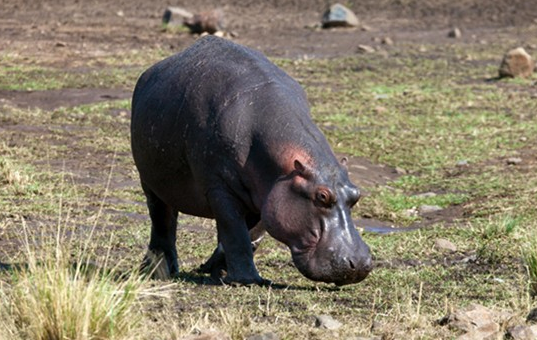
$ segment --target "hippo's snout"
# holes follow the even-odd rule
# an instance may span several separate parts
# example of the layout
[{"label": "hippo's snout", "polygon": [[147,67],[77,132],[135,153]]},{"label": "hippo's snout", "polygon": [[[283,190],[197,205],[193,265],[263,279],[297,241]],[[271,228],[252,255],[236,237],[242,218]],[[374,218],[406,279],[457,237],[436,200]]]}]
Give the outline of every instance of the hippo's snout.
[{"label": "hippo's snout", "polygon": [[[333,273],[333,281],[336,285],[340,286],[348,284],[357,283],[365,279],[372,270],[373,266],[371,257],[369,253],[368,247],[366,252],[362,251],[359,253],[366,253],[353,256],[340,258],[341,265],[337,266],[333,266],[340,269]],[[364,244],[365,248],[367,246]]]},{"label": "hippo's snout", "polygon": [[336,251],[328,251],[320,246],[311,252],[293,254],[293,259],[296,266],[303,275],[312,280],[335,284],[339,286],[356,283],[360,282],[366,278],[373,268],[372,260],[369,248],[360,238],[358,243],[358,247],[339,249]]}]

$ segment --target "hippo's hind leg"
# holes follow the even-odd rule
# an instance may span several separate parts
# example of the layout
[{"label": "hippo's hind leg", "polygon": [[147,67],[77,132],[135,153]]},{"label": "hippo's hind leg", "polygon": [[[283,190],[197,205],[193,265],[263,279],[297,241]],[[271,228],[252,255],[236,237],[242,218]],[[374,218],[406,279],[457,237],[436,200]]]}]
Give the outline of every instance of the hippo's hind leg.
[{"label": "hippo's hind leg", "polygon": [[142,186],[147,199],[147,204],[149,211],[152,224],[150,240],[148,251],[144,259],[142,266],[143,270],[151,272],[154,278],[159,279],[167,279],[177,276],[179,272],[176,247],[176,238],[177,220],[178,212],[166,204],[142,183]]},{"label": "hippo's hind leg", "polygon": [[[211,278],[214,280],[219,280],[223,277],[223,273],[227,270],[224,250],[222,244],[218,242],[218,245],[209,259],[204,264],[200,266],[200,272],[211,274]],[[247,224],[250,229],[249,232],[253,254],[257,250],[265,234],[265,228],[259,220],[259,216],[252,216],[252,218],[246,220]]]}]

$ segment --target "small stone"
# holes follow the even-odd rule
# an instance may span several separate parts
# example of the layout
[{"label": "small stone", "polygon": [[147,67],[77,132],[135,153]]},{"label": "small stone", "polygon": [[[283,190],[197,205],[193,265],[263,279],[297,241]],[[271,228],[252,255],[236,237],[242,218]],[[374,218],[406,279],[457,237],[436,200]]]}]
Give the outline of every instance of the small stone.
[{"label": "small stone", "polygon": [[225,25],[224,19],[224,15],[223,11],[219,9],[205,11],[195,14],[190,18],[184,19],[184,25],[188,27],[193,34],[201,34],[205,32],[212,34],[218,31],[224,31]]},{"label": "small stone", "polygon": [[65,42],[59,41],[57,42],[56,42],[55,46],[58,47],[66,47],[67,44]]},{"label": "small stone", "polygon": [[119,17],[124,17],[124,12],[121,10],[120,9],[117,13],[116,11],[116,15]]},{"label": "small stone", "polygon": [[393,45],[393,40],[389,37],[385,37],[381,39],[381,43],[387,45]]},{"label": "small stone", "polygon": [[280,339],[277,334],[276,334],[272,332],[267,332],[269,333],[265,333],[253,335],[246,338],[246,340],[278,340]]},{"label": "small stone", "polygon": [[330,316],[328,315],[320,315],[316,317],[315,327],[322,328],[330,330],[335,330],[339,329],[342,325],[341,323]]},{"label": "small stone", "polygon": [[507,329],[507,334],[514,340],[534,340],[537,338],[537,334],[533,332],[532,328],[528,326],[522,325],[516,325],[518,326],[514,326]]},{"label": "small stone", "polygon": [[179,339],[181,340],[231,340],[231,338],[227,335],[217,331],[211,330],[205,330],[201,331],[198,331],[197,334],[192,334],[182,338]]},{"label": "small stone", "polygon": [[537,323],[537,308],[533,308],[529,313],[526,319],[526,322],[531,323]]},{"label": "small stone", "polygon": [[433,213],[442,210],[442,207],[434,205],[421,205],[418,209],[419,214],[421,215]]},{"label": "small stone", "polygon": [[522,142],[525,142],[529,139],[527,137],[523,136],[522,136],[518,139]]},{"label": "small stone", "polygon": [[525,78],[531,76],[534,70],[535,64],[531,56],[526,52],[524,48],[518,46],[518,48],[508,51],[504,56],[499,69],[499,77],[521,77]]},{"label": "small stone", "polygon": [[376,50],[372,47],[367,45],[360,44],[359,46],[358,44],[357,51],[359,53],[374,53],[375,51]]},{"label": "small stone", "polygon": [[373,29],[369,26],[364,24],[362,24],[360,29],[365,32],[371,31]]},{"label": "small stone", "polygon": [[457,246],[450,241],[446,239],[441,238],[437,238],[435,241],[435,248],[436,248],[442,251],[455,252],[457,251]]},{"label": "small stone", "polygon": [[462,34],[459,28],[456,27],[452,29],[448,32],[448,37],[453,38],[459,38],[463,35]]},{"label": "small stone", "polygon": [[383,113],[387,111],[387,109],[386,108],[381,106],[376,106],[378,107],[375,107],[374,111],[377,113]]},{"label": "small stone", "polygon": [[416,208],[410,208],[412,209],[407,209],[402,212],[403,216],[411,218],[413,217],[417,217],[418,216],[418,212]]},{"label": "small stone", "polygon": [[521,163],[522,163],[522,159],[518,157],[511,157],[506,160],[507,165],[517,165]]},{"label": "small stone", "polygon": [[405,175],[409,172],[407,170],[400,167],[395,167],[394,171],[396,171],[394,172],[400,175]]},{"label": "small stone", "polygon": [[225,32],[223,31],[217,31],[212,35],[219,37],[225,37]]},{"label": "small stone", "polygon": [[164,12],[162,19],[162,23],[165,25],[183,25],[184,21],[193,17],[192,13],[180,7],[168,7]]},{"label": "small stone", "polygon": [[460,167],[465,167],[469,165],[469,164],[468,160],[461,160],[457,161],[456,165]]},{"label": "small stone", "polygon": [[494,319],[493,313],[487,308],[478,304],[472,304],[465,310],[456,310],[442,320],[446,324],[451,328],[467,332],[474,331],[478,329],[485,329],[488,327],[494,328],[494,326],[489,326],[489,324],[494,323],[493,319]]},{"label": "small stone", "polygon": [[329,9],[323,14],[322,21],[322,28],[343,27],[356,27],[359,23],[358,19],[354,13],[349,9],[341,4],[337,3],[329,7]]},{"label": "small stone", "polygon": [[427,48],[424,46],[420,46],[418,50],[419,52],[423,53],[427,52]]},{"label": "small stone", "polygon": [[427,198],[436,197],[437,195],[436,193],[432,192],[424,192],[426,193],[422,193],[414,195],[413,197],[418,198]]}]

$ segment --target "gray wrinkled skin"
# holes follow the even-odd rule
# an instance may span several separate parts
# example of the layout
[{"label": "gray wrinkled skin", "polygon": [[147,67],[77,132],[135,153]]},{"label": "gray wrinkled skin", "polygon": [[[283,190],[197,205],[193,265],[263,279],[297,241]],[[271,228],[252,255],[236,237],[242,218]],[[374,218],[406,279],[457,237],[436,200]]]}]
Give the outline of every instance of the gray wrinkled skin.
[{"label": "gray wrinkled skin", "polygon": [[359,190],[350,182],[345,166],[337,161],[325,138],[311,120],[305,93],[295,81],[258,52],[219,38],[209,36],[201,39],[183,52],[161,61],[146,71],[139,79],[133,95],[131,132],[133,156],[140,175],[152,222],[149,251],[163,255],[171,276],[178,274],[176,243],[177,212],[216,219],[219,245],[211,257],[200,269],[217,277],[226,270],[225,282],[265,284],[253,263],[253,255],[265,231],[289,247],[297,269],[308,278],[340,285],[360,282],[372,269],[369,248],[362,240],[351,219],[350,210],[360,198]]}]

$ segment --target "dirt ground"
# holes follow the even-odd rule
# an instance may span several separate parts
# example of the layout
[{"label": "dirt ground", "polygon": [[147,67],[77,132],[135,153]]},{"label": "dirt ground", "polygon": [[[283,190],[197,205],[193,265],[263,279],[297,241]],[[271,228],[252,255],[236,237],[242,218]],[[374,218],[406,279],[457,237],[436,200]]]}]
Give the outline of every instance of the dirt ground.
[{"label": "dirt ground", "polygon": [[239,34],[235,41],[258,49],[271,56],[301,57],[305,56],[341,56],[355,53],[359,44],[379,44],[373,38],[388,35],[395,41],[447,43],[446,31],[456,25],[466,34],[456,43],[466,43],[478,40],[493,40],[499,28],[526,26],[537,18],[537,9],[531,1],[439,0],[425,2],[416,0],[370,0],[345,2],[356,12],[362,26],[355,30],[316,30],[312,28],[319,22],[326,5],[325,0],[263,1],[232,0],[212,1],[120,1],[102,0],[81,1],[73,0],[32,1],[4,0],[0,12],[0,49],[41,57],[44,63],[59,63],[65,66],[83,66],[86,58],[115,51],[158,47],[178,52],[196,38],[183,35],[163,34],[161,30],[161,18],[165,8],[169,5],[182,7],[194,12],[217,8],[223,9],[228,30]]},{"label": "dirt ground", "polygon": [[[197,36],[162,31],[161,17],[166,6],[181,6],[193,12],[216,8],[224,10],[227,30],[236,33],[235,41],[260,50],[272,57],[302,58],[347,56],[355,54],[359,44],[381,45],[381,38],[388,36],[398,43],[456,44],[483,43],[494,40],[499,31],[511,30],[524,42],[522,28],[537,21],[537,7],[528,1],[436,0],[425,2],[414,0],[367,0],[346,2],[357,14],[360,21],[360,28],[323,30],[317,27],[327,2],[319,0],[267,1],[228,0],[218,1],[157,1],[95,0],[87,1],[71,0],[35,1],[3,0],[0,10],[0,50],[36,61],[42,65],[75,69],[85,72],[87,65],[93,58],[147,49],[158,49],[175,53],[193,42]],[[131,88],[110,88],[104,83],[100,88],[67,89],[44,91],[0,91],[0,102],[20,107],[37,107],[44,110],[52,110],[61,106],[74,106],[107,100],[130,98]],[[359,186],[366,188],[381,185],[398,176],[396,169],[370,163],[367,159],[352,158],[350,164],[351,177]],[[79,174],[79,181],[86,183],[102,182],[101,174],[95,170],[105,166],[106,159],[94,158],[89,167],[81,170],[79,161],[86,159],[85,149],[73,148],[71,162],[59,162],[58,166],[71,167],[70,172]],[[429,223],[456,218],[465,214],[462,208],[444,210],[440,215],[431,216],[423,223]],[[45,133],[25,126],[10,126],[3,129],[20,129],[21,140],[26,133]],[[464,32],[461,39],[447,38],[448,29],[457,26]],[[374,221],[360,220],[359,225],[381,230],[384,225]],[[76,144],[76,133],[72,133],[72,145]],[[138,185],[130,182],[122,185]]]}]

